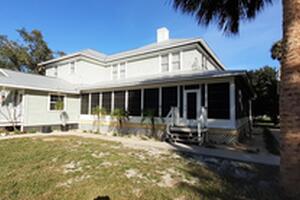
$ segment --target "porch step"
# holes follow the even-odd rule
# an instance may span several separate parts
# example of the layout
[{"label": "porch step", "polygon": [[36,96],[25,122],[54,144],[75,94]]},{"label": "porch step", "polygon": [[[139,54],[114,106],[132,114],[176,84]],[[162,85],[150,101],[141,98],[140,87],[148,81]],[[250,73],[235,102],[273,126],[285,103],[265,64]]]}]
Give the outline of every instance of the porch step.
[{"label": "porch step", "polygon": [[197,127],[193,127],[179,126],[172,126],[174,127],[170,127],[170,131],[173,132],[184,132],[186,133],[197,132]]}]

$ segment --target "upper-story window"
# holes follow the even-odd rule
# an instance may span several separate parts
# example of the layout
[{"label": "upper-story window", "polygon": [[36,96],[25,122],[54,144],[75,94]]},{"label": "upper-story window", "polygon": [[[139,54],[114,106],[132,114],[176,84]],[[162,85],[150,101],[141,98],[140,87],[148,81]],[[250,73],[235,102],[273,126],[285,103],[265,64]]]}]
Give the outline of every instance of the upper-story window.
[{"label": "upper-story window", "polygon": [[164,72],[168,72],[169,70],[169,56],[167,53],[166,55],[162,55],[161,58],[161,71]]},{"label": "upper-story window", "polygon": [[126,63],[121,63],[119,67],[120,67],[120,78],[122,79],[126,77]]},{"label": "upper-story window", "polygon": [[180,65],[180,53],[173,53],[172,56],[172,69],[173,71],[180,70],[181,66]]},{"label": "upper-story window", "polygon": [[114,80],[118,78],[118,65],[116,64],[112,66],[112,79]]},{"label": "upper-story window", "polygon": [[75,73],[75,62],[71,62],[70,65],[70,73],[73,74]]}]

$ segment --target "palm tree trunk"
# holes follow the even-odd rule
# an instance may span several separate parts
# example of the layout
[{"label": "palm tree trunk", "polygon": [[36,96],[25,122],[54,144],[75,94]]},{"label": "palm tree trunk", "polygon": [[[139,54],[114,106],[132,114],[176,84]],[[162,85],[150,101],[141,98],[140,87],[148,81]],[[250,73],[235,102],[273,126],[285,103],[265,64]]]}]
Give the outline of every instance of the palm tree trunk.
[{"label": "palm tree trunk", "polygon": [[289,198],[293,199],[300,196],[300,118],[300,0],[283,0],[283,33],[284,39],[283,44],[284,50],[282,62],[281,81],[280,104],[281,137],[281,166],[280,164],[281,182],[285,193]]}]

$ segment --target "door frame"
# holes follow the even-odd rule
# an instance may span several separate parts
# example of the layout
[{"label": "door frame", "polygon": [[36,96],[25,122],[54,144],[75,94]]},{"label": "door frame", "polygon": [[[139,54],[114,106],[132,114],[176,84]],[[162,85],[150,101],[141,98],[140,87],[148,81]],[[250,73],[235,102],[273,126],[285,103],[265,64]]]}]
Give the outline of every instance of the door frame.
[{"label": "door frame", "polygon": [[[198,89],[187,89],[189,90],[184,90],[183,95],[183,117],[185,120],[186,121],[190,124],[194,124],[199,117],[200,115],[200,106],[201,108],[200,100],[201,96],[200,98],[200,90]],[[192,120],[194,119],[187,119],[187,94],[190,93],[196,93],[196,119]]]}]

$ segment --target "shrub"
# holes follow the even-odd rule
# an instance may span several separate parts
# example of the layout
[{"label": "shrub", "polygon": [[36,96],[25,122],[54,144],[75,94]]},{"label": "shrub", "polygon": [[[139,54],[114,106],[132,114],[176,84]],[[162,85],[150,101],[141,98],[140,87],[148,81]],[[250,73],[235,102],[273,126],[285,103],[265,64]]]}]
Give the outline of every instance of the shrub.
[{"label": "shrub", "polygon": [[278,142],[274,136],[268,128],[265,128],[263,131],[263,137],[265,144],[267,150],[271,153],[276,155],[280,155],[280,146]]}]

